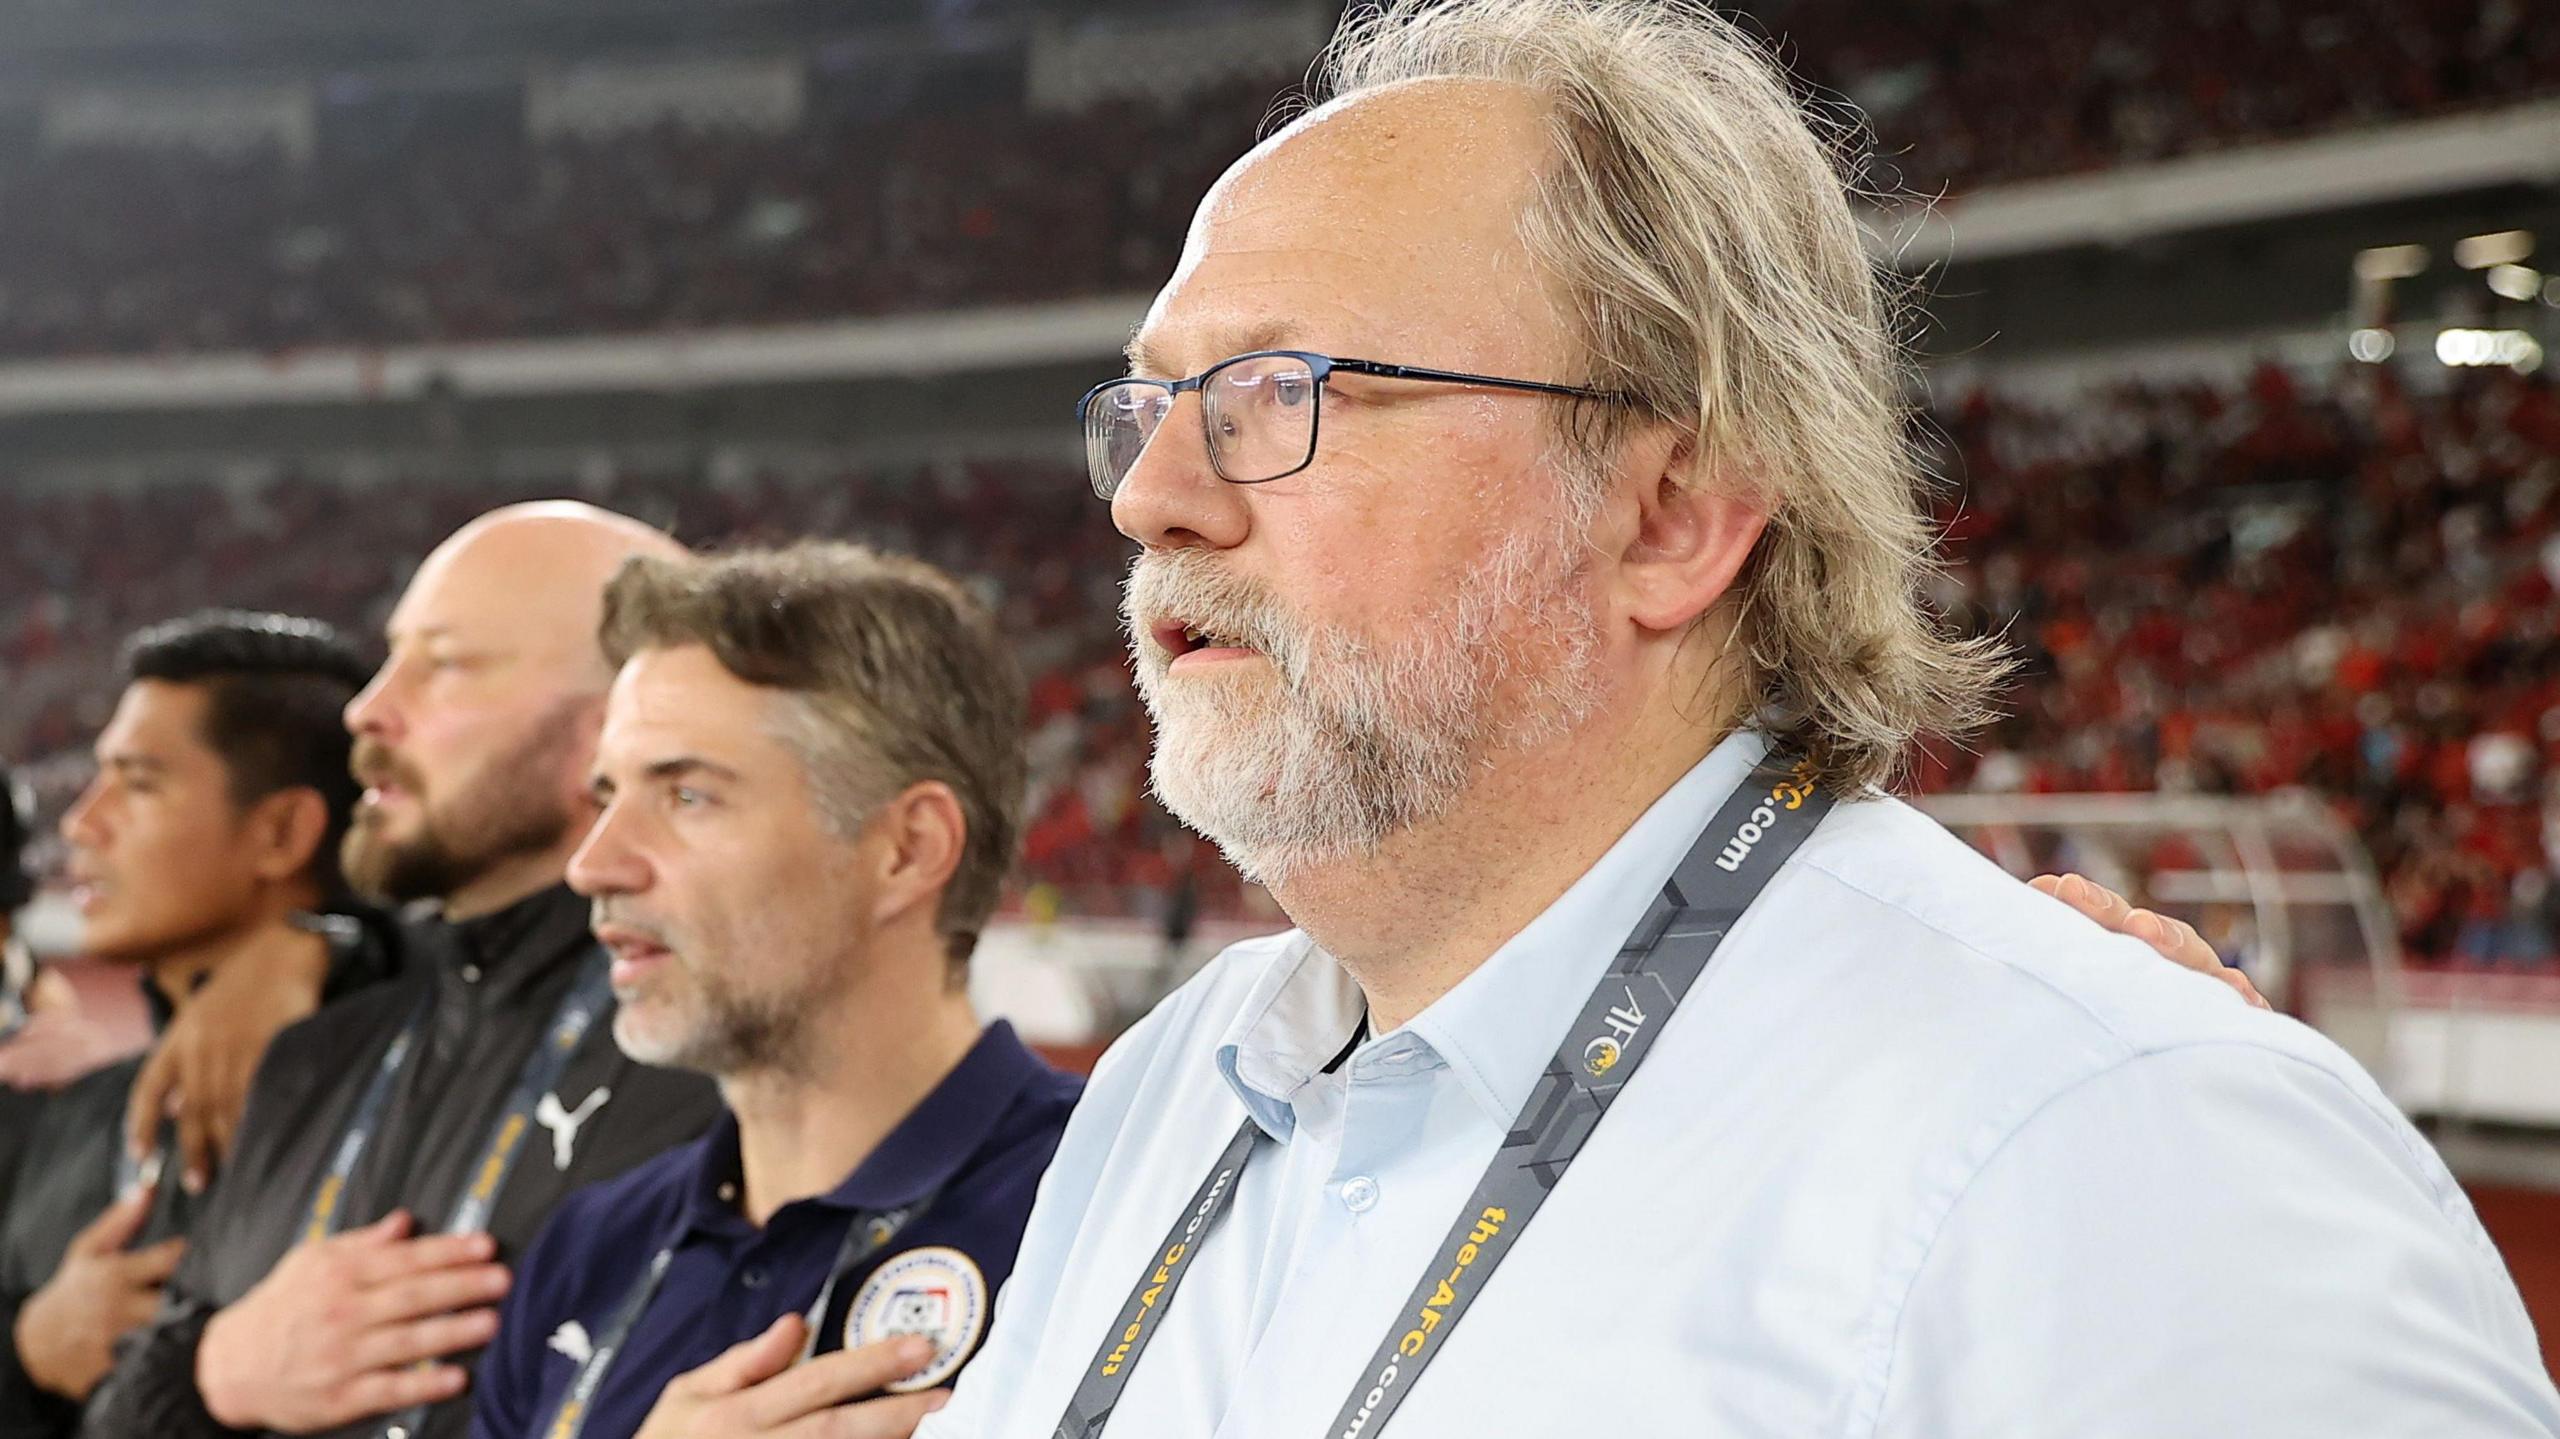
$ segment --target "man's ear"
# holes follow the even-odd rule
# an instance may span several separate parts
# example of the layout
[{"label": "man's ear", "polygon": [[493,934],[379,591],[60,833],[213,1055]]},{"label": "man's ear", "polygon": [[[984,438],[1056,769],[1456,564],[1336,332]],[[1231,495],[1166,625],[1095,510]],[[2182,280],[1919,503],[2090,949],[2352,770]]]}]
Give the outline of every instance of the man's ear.
[{"label": "man's ear", "polygon": [[302,875],[310,868],[329,829],[328,800],[310,786],[292,786],[268,795],[251,805],[241,830],[254,873],[263,881],[280,884]]},{"label": "man's ear", "polygon": [[1638,490],[1634,531],[1618,558],[1618,584],[1627,616],[1649,631],[1679,634],[1728,592],[1766,527],[1772,508],[1756,488],[1698,462],[1694,441],[1684,440],[1654,450],[1662,459],[1646,466]]},{"label": "man's ear", "polygon": [[601,808],[596,802],[592,780],[597,765],[603,725],[609,700],[608,693],[599,692],[570,699],[575,717],[567,723],[570,743],[563,757],[569,812],[589,822]]},{"label": "man's ear", "polygon": [[964,855],[968,823],[957,796],[948,784],[935,780],[911,784],[879,809],[867,826],[875,843],[870,860],[877,886],[873,920],[884,925],[922,905],[930,916],[938,910],[942,896]]}]

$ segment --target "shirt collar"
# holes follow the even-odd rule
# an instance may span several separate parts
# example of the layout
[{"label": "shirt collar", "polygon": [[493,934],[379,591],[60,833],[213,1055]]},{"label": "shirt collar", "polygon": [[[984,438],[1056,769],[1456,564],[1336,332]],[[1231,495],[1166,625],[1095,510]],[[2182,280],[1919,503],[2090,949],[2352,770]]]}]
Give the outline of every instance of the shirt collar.
[{"label": "shirt collar", "polygon": [[1365,999],[1355,983],[1336,961],[1303,935],[1294,935],[1281,957],[1258,978],[1215,1050],[1219,1072],[1260,1128],[1284,1143],[1294,1133],[1295,1121],[1291,1105],[1295,1095],[1341,1053],[1365,1015]]},{"label": "shirt collar", "polygon": [[396,931],[399,972],[418,974],[439,1005],[469,993],[473,1009],[494,1013],[525,1004],[547,1004],[542,995],[600,952],[588,930],[589,904],[562,883],[540,890],[496,911],[460,921],[445,920],[439,902],[422,900],[401,910]]},{"label": "shirt collar", "polygon": [[455,943],[455,962],[477,964],[485,974],[497,975],[528,955],[546,958],[587,947],[590,904],[563,884],[543,888],[501,909],[450,924],[449,928]]},{"label": "shirt collar", "polygon": [[446,919],[440,900],[421,900],[400,909],[394,929],[399,971],[421,974],[432,990],[456,974],[481,991],[487,1004],[510,1003],[563,969],[581,962],[596,947],[588,930],[589,904],[562,883],[541,889],[498,910],[459,921]]},{"label": "shirt collar", "polygon": [[[1019,1095],[1046,1066],[1022,1043],[1008,1022],[998,1021],[987,1027],[957,1066],[834,1189],[805,1202],[845,1211],[879,1212],[917,1201],[944,1188],[992,1137]],[[725,1107],[702,1142],[702,1160],[688,1194],[686,1221],[690,1229],[733,1228],[739,1223],[736,1195],[742,1172],[736,1117]]]},{"label": "shirt collar", "polygon": [[[1727,737],[1660,796],[1573,886],[1459,983],[1403,1028],[1445,1062],[1461,1087],[1497,1125],[1515,1118],[1601,973],[1716,810],[1767,751],[1766,736],[1746,729]],[[1295,1129],[1290,1100],[1340,1052],[1360,1021],[1365,1007],[1356,983],[1331,957],[1302,936],[1258,980],[1216,1051],[1220,1071],[1260,1128],[1285,1142]],[[1366,1054],[1406,1042],[1393,1034],[1374,1038],[1351,1058],[1355,1075]]]}]

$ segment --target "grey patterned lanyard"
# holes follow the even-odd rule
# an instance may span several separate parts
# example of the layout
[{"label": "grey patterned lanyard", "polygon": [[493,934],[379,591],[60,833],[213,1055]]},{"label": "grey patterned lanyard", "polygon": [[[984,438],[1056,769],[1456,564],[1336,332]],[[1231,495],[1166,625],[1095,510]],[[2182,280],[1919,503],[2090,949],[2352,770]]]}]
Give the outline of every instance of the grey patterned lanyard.
[{"label": "grey patterned lanyard", "polygon": [[[1727,934],[1771,878],[1832,807],[1832,797],[1812,783],[1809,764],[1773,750],[1726,800],[1623,944],[1514,1120],[1493,1160],[1328,1432],[1337,1439],[1358,1439],[1383,1427],[1566,1171]],[[1233,1136],[1155,1254],[1088,1367],[1054,1431],[1055,1439],[1097,1439],[1208,1231],[1226,1210],[1251,1153],[1257,1126],[1248,1119]]]}]

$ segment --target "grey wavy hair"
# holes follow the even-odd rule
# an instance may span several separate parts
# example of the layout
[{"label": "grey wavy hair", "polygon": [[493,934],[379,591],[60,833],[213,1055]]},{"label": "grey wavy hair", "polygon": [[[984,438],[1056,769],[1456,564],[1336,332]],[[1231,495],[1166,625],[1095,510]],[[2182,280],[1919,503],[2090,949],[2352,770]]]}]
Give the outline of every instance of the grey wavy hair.
[{"label": "grey wavy hair", "polygon": [[1734,635],[1744,683],[1722,724],[1749,718],[1808,755],[1822,780],[1845,792],[1892,782],[1921,736],[1959,735],[1988,721],[2011,662],[1995,639],[1954,636],[1923,598],[1938,568],[1923,499],[1929,480],[1907,429],[1909,366],[1892,330],[1899,317],[1888,277],[1871,261],[1850,206],[1847,161],[1817,136],[1775,56],[1731,22],[1690,0],[1397,0],[1353,8],[1316,66],[1311,98],[1331,102],[1407,81],[1454,78],[1515,82],[1548,101],[1554,153],[1524,219],[1524,236],[1568,307],[1592,385],[1633,393],[1638,405],[1563,407],[1559,438],[1569,483],[1596,479],[1601,458],[1634,425],[1669,422],[1696,436],[1694,482],[1749,485],[1773,508],[1771,523],[1740,579]]}]

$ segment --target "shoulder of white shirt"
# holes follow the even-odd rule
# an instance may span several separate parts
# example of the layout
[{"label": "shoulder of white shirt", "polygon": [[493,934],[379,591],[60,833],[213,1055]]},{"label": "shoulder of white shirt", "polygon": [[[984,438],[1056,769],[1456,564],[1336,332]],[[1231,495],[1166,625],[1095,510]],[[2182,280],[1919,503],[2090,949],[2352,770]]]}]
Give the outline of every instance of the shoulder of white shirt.
[{"label": "shoulder of white shirt", "polygon": [[2119,1045],[2129,1055],[2196,1042],[2230,1042],[2274,1048],[2327,1065],[2344,1056],[2305,1026],[2253,1009],[2217,982],[2170,963],[2137,938],[2116,934],[2012,876],[1914,807],[1889,798],[1872,797],[1837,807],[1834,819],[1806,843],[1793,862],[1799,884],[1832,890],[1825,904],[1859,906],[1866,922],[1891,931],[1921,954],[1958,965],[1986,999],[2037,1005],[2059,1040]]},{"label": "shoulder of white shirt", "polygon": [[[2127,1058],[2197,1043],[2231,1043],[2279,1052],[2331,1072],[2373,1103],[2388,1104],[2353,1061],[2310,1027],[2250,1008],[2219,983],[2176,967],[2136,939],[2114,934],[2005,872],[1921,812],[1895,799],[1872,795],[1837,807],[1831,820],[1793,857],[1773,894],[1777,913],[1800,903],[1853,912],[1876,941],[1871,950],[1901,963],[1926,964],[1968,1004],[2023,1008],[2035,1019],[2019,1036],[2057,1049]],[[1233,1021],[1264,974],[1276,963],[1324,962],[1305,933],[1295,929],[1233,943],[1152,1011],[1115,1049],[1154,1055],[1169,1047],[1206,1051]],[[1856,986],[1819,964],[1801,966],[1814,982],[1834,985],[1824,1002],[1846,1006],[1861,1002]]]},{"label": "shoulder of white shirt", "polygon": [[[1902,1027],[1985,1112],[2032,1115],[2043,1099],[2112,1074],[2132,1074],[2135,1062],[2176,1053],[2191,1077],[2204,1065],[2231,1082],[2254,1087],[2273,1075],[2322,1076],[2328,1104],[2355,1112],[2382,1148],[2450,1202],[2454,1182],[2370,1075],[2332,1040],[2299,1020],[2249,1007],[2221,983],[2173,964],[2138,939],[2114,933],[2013,877],[1915,808],[1895,800],[1872,798],[1845,806],[1794,858],[1800,901],[1854,916],[1878,955],[1925,967],[1921,1003]],[[1824,1002],[1854,1003],[1853,985],[1833,976]],[[2288,1104],[2312,1092],[2287,1081]]]}]

